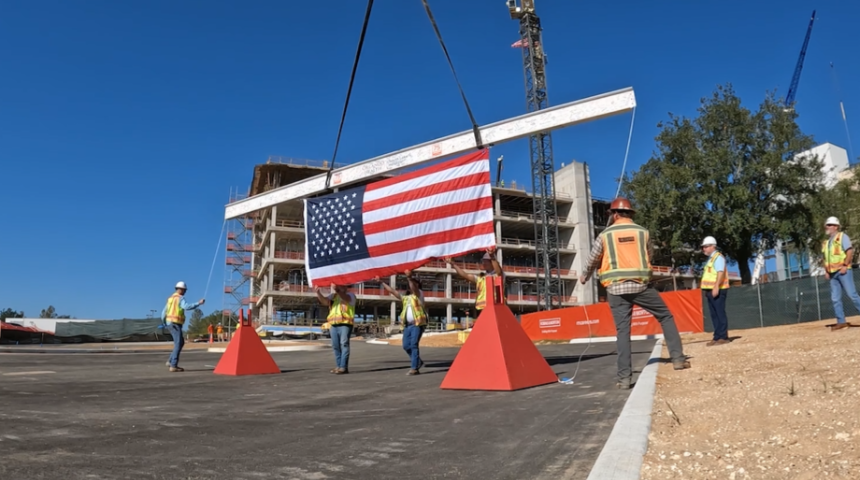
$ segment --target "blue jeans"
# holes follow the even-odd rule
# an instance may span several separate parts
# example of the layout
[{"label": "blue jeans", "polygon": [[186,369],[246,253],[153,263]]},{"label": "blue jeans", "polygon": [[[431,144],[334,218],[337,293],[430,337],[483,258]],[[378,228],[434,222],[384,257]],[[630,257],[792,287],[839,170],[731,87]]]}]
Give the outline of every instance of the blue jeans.
[{"label": "blue jeans", "polygon": [[709,308],[714,331],[713,340],[728,340],[728,324],[726,312],[726,301],[728,293],[728,289],[721,289],[717,298],[714,298],[710,289],[703,289],[704,294],[707,298]]},{"label": "blue jeans", "polygon": [[830,278],[831,298],[838,323],[846,323],[842,300],[843,289],[859,311],[860,309],[860,295],[855,288],[852,271],[848,270],[845,275],[838,272],[830,273]]},{"label": "blue jeans", "polygon": [[350,337],[352,329],[352,325],[332,325],[330,330],[332,345],[337,368],[348,369],[348,365],[350,352]]},{"label": "blue jeans", "polygon": [[169,363],[171,367],[177,367],[178,365],[180,353],[185,343],[185,342],[182,330],[182,325],[170,322],[166,323],[174,342],[174,348],[169,359]]},{"label": "blue jeans", "polygon": [[419,351],[419,344],[425,328],[422,326],[408,325],[403,333],[402,342],[403,349],[411,357],[411,369],[416,371],[421,363]]}]

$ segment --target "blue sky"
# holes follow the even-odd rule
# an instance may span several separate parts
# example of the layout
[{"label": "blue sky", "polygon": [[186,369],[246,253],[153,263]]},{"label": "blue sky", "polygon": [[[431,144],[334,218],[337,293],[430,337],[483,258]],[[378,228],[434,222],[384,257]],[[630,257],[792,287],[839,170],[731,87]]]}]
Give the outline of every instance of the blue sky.
[{"label": "blue sky", "polygon": [[[0,240],[5,259],[0,284],[0,308],[11,307],[35,316],[50,303],[61,313],[83,318],[144,317],[151,308],[160,311],[176,280],[188,281],[190,299],[203,297],[230,187],[247,189],[254,165],[273,155],[315,159],[330,159],[364,8],[365,1],[290,2],[164,1],[35,1],[3,4],[0,23],[0,174],[4,188],[0,214],[5,230]],[[693,115],[701,97],[709,95],[718,83],[732,82],[744,101],[754,107],[771,89],[787,90],[812,9],[819,9],[797,98],[801,127],[821,141],[848,147],[829,64],[835,62],[853,138],[860,149],[860,90],[860,62],[858,58],[860,6],[857,2],[700,2],[676,1],[651,2],[538,0],[548,58],[549,99],[557,104],[629,86],[635,87],[638,105],[628,170],[637,168],[653,152],[656,124],[670,113]],[[357,161],[469,128],[469,122],[444,58],[419,1],[376,1],[338,157],[343,162]],[[520,51],[510,48],[519,32],[501,0],[433,0],[431,4],[476,117],[483,124],[522,114],[525,108]],[[589,162],[594,196],[612,197],[621,168],[631,115],[623,115],[554,133],[555,162]],[[526,142],[515,142],[493,148],[491,156],[505,155],[505,180],[530,184]],[[218,257],[204,308],[206,312],[222,308],[223,257]]]}]

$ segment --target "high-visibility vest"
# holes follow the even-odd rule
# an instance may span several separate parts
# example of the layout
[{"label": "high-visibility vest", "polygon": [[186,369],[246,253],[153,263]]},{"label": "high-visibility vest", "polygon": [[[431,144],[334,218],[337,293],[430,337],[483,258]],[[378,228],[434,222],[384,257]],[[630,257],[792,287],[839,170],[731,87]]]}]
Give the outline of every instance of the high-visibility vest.
[{"label": "high-visibility vest", "polygon": [[350,325],[354,324],[355,308],[354,306],[343,302],[338,294],[335,293],[331,301],[331,305],[327,320],[331,325],[342,325],[340,324]]},{"label": "high-visibility vest", "polygon": [[401,296],[402,304],[402,310],[400,317],[401,322],[405,325],[407,321],[407,309],[412,308],[414,323],[415,326],[424,326],[427,322],[427,316],[417,295],[410,294]]},{"label": "high-visibility vest", "polygon": [[[477,292],[476,302],[475,306],[476,310],[481,310],[485,308],[487,303],[486,299],[487,297],[486,279],[488,276],[495,277],[497,276],[494,274],[486,274],[477,276],[476,286]],[[504,287],[502,296],[501,303],[505,303],[506,299],[504,293]]]},{"label": "high-visibility vest", "polygon": [[630,281],[638,283],[646,283],[650,280],[652,272],[647,247],[649,239],[649,232],[644,228],[634,223],[629,219],[621,218],[611,226],[605,229],[600,235],[603,245],[603,252],[602,263],[598,271],[601,284],[605,287],[615,283]]},{"label": "high-visibility vest", "polygon": [[[701,289],[712,290],[716,284],[719,271],[718,273],[714,267],[715,263],[718,258],[723,256],[720,252],[715,252],[706,264],[701,281]],[[724,275],[720,283],[720,289],[729,289],[729,282],[727,270],[727,261],[726,266],[723,271]]]},{"label": "high-visibility vest", "polygon": [[182,294],[175,293],[169,297],[167,301],[167,310],[166,319],[168,322],[182,325],[185,321],[185,312],[181,305]]},{"label": "high-visibility vest", "polygon": [[825,268],[828,273],[832,273],[837,271],[844,267],[851,269],[850,265],[845,265],[846,254],[842,247],[842,238],[843,232],[838,232],[831,242],[827,240],[823,241],[822,252],[825,258]]}]

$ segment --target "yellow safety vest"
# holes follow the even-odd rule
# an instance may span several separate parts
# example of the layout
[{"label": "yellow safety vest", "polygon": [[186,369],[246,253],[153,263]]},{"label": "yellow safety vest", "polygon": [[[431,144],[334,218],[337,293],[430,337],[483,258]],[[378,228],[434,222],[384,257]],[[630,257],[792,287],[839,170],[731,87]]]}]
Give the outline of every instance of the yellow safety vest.
[{"label": "yellow safety vest", "polygon": [[647,250],[649,235],[646,229],[634,223],[630,219],[620,218],[615,224],[605,229],[600,235],[603,245],[603,256],[601,265],[598,272],[601,283],[604,287],[629,280],[638,283],[647,283],[651,278],[652,271]]},{"label": "yellow safety vest", "polygon": [[[486,274],[482,275],[477,275],[476,278],[477,279],[476,284],[477,293],[476,302],[475,306],[476,310],[481,310],[485,308],[487,303],[486,299],[487,295],[486,280],[487,276],[497,277],[495,274]],[[503,296],[501,302],[504,303],[506,302],[506,298],[503,292]]]},{"label": "yellow safety vest", "polygon": [[424,326],[427,322],[427,317],[419,299],[416,295],[409,294],[401,296],[402,302],[402,310],[400,317],[401,322],[405,325],[407,321],[407,309],[412,308],[414,323],[415,326]]},{"label": "yellow safety vest", "polygon": [[839,270],[844,266],[850,269],[851,265],[845,265],[845,260],[847,256],[845,252],[842,248],[842,238],[843,232],[838,232],[832,242],[826,240],[823,242],[822,251],[825,257],[825,268],[828,273],[833,273]]},{"label": "yellow safety vest", "polygon": [[[717,281],[718,273],[714,267],[714,265],[717,259],[722,256],[720,252],[715,252],[706,264],[701,281],[701,289],[712,290],[716,284]],[[727,270],[727,261],[726,266],[723,272],[724,274],[719,289],[729,289],[729,282]]]},{"label": "yellow safety vest", "polygon": [[347,303],[343,303],[339,295],[335,293],[331,301],[331,305],[327,320],[331,325],[354,325],[355,307]]},{"label": "yellow safety vest", "polygon": [[178,293],[175,293],[169,297],[167,301],[167,310],[166,319],[168,322],[182,325],[185,321],[185,314],[184,310],[181,306],[181,300],[182,296]]}]

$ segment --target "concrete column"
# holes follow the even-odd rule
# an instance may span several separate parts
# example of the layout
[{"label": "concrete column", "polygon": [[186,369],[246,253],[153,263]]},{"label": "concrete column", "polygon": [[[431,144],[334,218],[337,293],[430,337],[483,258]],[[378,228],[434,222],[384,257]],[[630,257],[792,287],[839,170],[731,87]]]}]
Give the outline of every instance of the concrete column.
[{"label": "concrete column", "polygon": [[269,247],[270,249],[268,254],[268,258],[273,258],[275,257],[276,247],[276,236],[275,232],[272,232],[270,236],[270,243]]},{"label": "concrete column", "polygon": [[497,221],[495,227],[495,229],[496,243],[501,243],[502,237],[501,221]]},{"label": "concrete column", "polygon": [[273,287],[274,277],[274,264],[270,263],[268,267],[268,280],[266,286],[267,290],[270,291],[274,289]]},{"label": "concrete column", "polygon": [[447,314],[446,324],[451,324],[453,320],[453,305],[449,302],[446,306],[446,316]]},{"label": "concrete column", "polygon": [[396,317],[396,309],[397,305],[396,301],[392,301],[390,305],[390,312],[391,324],[393,325],[395,321]]},{"label": "concrete column", "polygon": [[500,216],[501,214],[500,197],[499,193],[494,196],[494,214]]},{"label": "concrete column", "polygon": [[272,319],[274,311],[273,306],[273,298],[272,296],[268,296],[268,302],[267,315],[269,317],[265,320],[269,323],[272,323],[273,321]]},{"label": "concrete column", "polygon": [[452,283],[452,274],[450,273],[445,273],[446,279],[445,294],[447,298],[453,298]]}]

